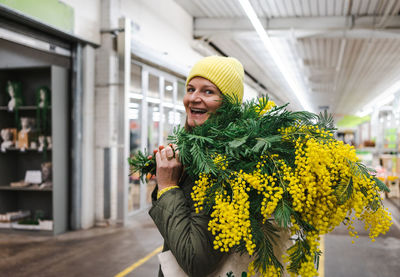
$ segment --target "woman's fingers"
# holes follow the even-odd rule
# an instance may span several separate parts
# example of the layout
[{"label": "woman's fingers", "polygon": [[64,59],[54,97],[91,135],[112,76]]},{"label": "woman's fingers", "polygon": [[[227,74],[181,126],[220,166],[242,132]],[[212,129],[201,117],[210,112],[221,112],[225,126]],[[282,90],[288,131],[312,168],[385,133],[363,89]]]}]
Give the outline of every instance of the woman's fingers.
[{"label": "woman's fingers", "polygon": [[179,150],[175,149],[178,147],[175,145],[170,144],[170,145],[165,147],[161,146],[158,148],[161,150],[156,153],[156,160],[158,163],[157,157],[158,155],[160,160],[165,161],[163,160],[167,160],[169,161],[174,159],[175,160],[179,162]]},{"label": "woman's fingers", "polygon": [[161,160],[167,160],[166,151],[166,149],[161,149],[163,150],[159,151]]},{"label": "woman's fingers", "polygon": [[165,148],[166,156],[167,159],[170,160],[174,158],[174,153],[173,149],[169,146]]},{"label": "woman's fingers", "polygon": [[157,151],[155,155],[156,159],[156,163],[157,165],[161,164],[161,151],[158,151],[158,153]]},{"label": "woman's fingers", "polygon": [[182,165],[178,158],[178,154],[179,152],[175,150],[173,145],[165,147],[159,147],[159,151],[155,154],[156,158],[157,166],[156,173],[157,181],[159,189],[163,189],[164,188],[172,185],[176,185],[179,183],[179,179],[181,175],[182,169]]}]

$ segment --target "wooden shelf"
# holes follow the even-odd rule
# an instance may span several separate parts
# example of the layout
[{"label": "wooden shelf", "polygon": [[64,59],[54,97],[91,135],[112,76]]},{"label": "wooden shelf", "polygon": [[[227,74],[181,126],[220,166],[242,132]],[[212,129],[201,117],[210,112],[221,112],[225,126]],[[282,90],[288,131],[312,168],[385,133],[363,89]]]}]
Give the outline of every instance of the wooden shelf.
[{"label": "wooden shelf", "polygon": [[0,190],[13,191],[43,191],[50,192],[54,189],[48,187],[46,188],[41,189],[37,187],[18,187],[4,186],[0,186]]},{"label": "wooden shelf", "polygon": [[[20,105],[19,110],[37,110],[37,106],[21,106]],[[8,106],[0,106],[0,111],[8,111]],[[51,109],[51,106],[47,107],[50,109]],[[10,111],[13,112],[15,111]]]},{"label": "wooden shelf", "polygon": [[[6,151],[0,151],[0,153],[15,152],[23,153],[30,152],[42,153],[45,151],[39,151],[36,149],[30,149],[30,148],[23,150],[25,151],[21,151],[21,149],[17,148],[7,148]],[[52,149],[46,149],[46,151],[52,151]]]}]

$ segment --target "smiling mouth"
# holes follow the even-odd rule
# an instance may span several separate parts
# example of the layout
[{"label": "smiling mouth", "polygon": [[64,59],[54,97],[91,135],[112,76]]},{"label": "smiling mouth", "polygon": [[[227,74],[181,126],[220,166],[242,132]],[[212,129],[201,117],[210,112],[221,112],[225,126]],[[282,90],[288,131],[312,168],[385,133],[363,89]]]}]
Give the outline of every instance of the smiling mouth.
[{"label": "smiling mouth", "polygon": [[192,114],[199,115],[204,114],[208,111],[204,109],[199,109],[191,108],[190,110]]}]

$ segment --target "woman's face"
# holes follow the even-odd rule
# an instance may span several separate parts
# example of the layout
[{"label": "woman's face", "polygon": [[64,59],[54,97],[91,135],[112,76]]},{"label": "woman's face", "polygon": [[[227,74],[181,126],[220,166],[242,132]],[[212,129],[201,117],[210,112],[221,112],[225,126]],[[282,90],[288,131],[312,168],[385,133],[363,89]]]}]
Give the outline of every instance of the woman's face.
[{"label": "woman's face", "polygon": [[210,114],[215,112],[221,105],[222,95],[218,88],[213,83],[206,79],[201,77],[195,77],[189,81],[186,89],[186,93],[183,100],[187,116],[187,122],[188,126],[193,127],[201,125],[209,118]]}]

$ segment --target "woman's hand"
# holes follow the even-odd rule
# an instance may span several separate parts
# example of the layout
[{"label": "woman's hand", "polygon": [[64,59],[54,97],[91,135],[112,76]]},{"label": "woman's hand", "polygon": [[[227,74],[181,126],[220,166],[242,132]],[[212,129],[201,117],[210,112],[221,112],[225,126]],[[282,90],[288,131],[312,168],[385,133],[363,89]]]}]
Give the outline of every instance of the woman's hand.
[{"label": "woman's hand", "polygon": [[170,145],[166,147],[159,147],[160,151],[156,152],[156,165],[157,163],[156,174],[159,191],[170,186],[174,186],[178,185],[182,170],[182,165],[179,159],[179,151],[175,149],[175,156],[172,147],[176,147],[174,145]]}]

